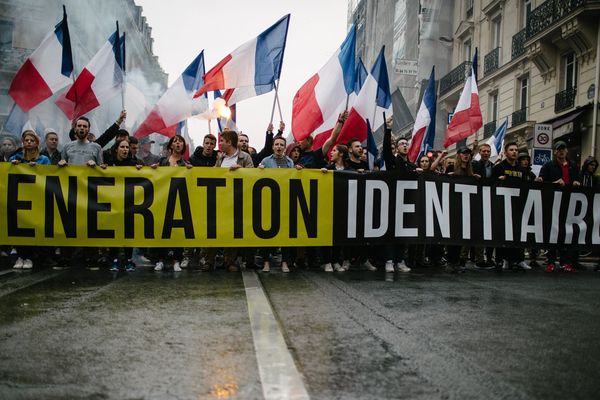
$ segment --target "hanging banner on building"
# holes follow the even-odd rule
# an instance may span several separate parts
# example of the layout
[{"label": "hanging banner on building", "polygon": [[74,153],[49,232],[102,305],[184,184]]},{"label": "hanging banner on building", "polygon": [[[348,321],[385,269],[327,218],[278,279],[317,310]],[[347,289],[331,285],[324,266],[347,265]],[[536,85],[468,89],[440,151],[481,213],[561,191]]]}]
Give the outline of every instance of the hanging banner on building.
[{"label": "hanging banner on building", "polygon": [[561,244],[587,247],[600,244],[600,191],[560,189],[551,184],[515,185],[488,185],[474,179],[434,175],[406,176],[391,172],[364,174],[313,170],[277,169],[241,169],[234,171],[218,168],[158,168],[110,167],[105,170],[81,166],[35,166],[0,163],[0,244],[35,246],[168,247],[255,247],[352,245],[357,244],[431,243],[497,246],[538,246]]}]

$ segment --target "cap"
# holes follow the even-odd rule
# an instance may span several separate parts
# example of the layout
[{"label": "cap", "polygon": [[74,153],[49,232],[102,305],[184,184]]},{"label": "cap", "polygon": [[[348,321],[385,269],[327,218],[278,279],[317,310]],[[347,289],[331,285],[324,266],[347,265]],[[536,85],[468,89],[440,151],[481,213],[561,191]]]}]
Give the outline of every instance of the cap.
[{"label": "cap", "polygon": [[554,143],[553,148],[555,150],[557,150],[561,148],[566,148],[567,146],[565,142],[563,141],[558,141]]},{"label": "cap", "polygon": [[517,159],[519,160],[523,158],[527,158],[530,159],[530,157],[529,153],[525,152],[521,152],[520,154],[519,152]]},{"label": "cap", "polygon": [[155,143],[155,141],[150,139],[151,138],[146,136],[140,140],[139,141],[140,144],[146,144],[150,143],[151,144]]},{"label": "cap", "polygon": [[472,150],[466,146],[462,146],[458,148],[457,153],[459,154],[463,154],[467,153],[471,154],[472,152]]},{"label": "cap", "polygon": [[47,128],[44,130],[44,134],[46,135],[50,133],[55,133],[55,134],[57,133],[55,129],[51,128]]}]

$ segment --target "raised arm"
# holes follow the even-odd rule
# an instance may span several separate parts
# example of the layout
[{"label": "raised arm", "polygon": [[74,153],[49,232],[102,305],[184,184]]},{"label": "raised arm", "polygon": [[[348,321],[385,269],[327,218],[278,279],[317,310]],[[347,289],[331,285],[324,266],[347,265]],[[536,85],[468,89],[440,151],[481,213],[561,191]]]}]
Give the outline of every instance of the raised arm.
[{"label": "raised arm", "polygon": [[348,111],[345,111],[338,116],[338,120],[330,136],[322,146],[322,154],[327,155],[332,145],[335,144],[344,124],[348,117]]}]

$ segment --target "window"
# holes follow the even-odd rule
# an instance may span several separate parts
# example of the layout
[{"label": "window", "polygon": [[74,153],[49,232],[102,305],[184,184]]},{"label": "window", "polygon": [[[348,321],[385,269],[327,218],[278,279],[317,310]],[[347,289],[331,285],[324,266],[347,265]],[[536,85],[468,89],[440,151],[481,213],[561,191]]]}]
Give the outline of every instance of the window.
[{"label": "window", "polygon": [[528,92],[529,90],[528,85],[529,87],[528,77],[526,77],[519,80],[519,87],[520,85],[519,92],[520,90],[519,96],[520,104],[519,102],[520,108],[520,110],[525,110],[528,106]]},{"label": "window", "polygon": [[0,20],[0,49],[12,49],[13,29],[13,25],[12,21],[8,21]]},{"label": "window", "polygon": [[496,93],[492,95],[491,94],[490,103],[490,111],[489,120],[490,122],[495,121],[497,120],[498,112],[498,94]]},{"label": "window", "polygon": [[472,44],[470,38],[463,43],[464,56],[464,60],[467,61],[471,61],[472,53],[471,55],[472,49]]},{"label": "window", "polygon": [[527,24],[528,19],[531,13],[532,7],[532,1],[530,0],[522,0],[522,21],[521,28],[525,28]]},{"label": "window", "polygon": [[574,53],[571,53],[563,56],[564,84],[564,89],[569,89],[577,87],[577,61]]},{"label": "window", "polygon": [[466,17],[468,18],[472,17],[473,13],[473,10],[474,0],[466,0],[465,5],[466,3]]},{"label": "window", "polygon": [[498,16],[492,20],[492,50],[501,46],[501,16]]}]

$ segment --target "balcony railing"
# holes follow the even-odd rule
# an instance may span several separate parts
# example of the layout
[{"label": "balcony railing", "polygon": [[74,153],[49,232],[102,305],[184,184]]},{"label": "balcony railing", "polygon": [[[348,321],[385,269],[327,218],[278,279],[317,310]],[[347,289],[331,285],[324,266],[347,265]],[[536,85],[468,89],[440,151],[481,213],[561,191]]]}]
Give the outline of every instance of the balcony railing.
[{"label": "balcony railing", "polygon": [[526,37],[528,39],[541,32],[578,8],[584,4],[587,0],[547,0],[531,11],[530,15],[527,21],[527,32]]},{"label": "balcony railing", "polygon": [[489,53],[484,57],[484,75],[486,75],[498,69],[499,65],[500,51],[501,47],[497,47]]},{"label": "balcony railing", "polygon": [[467,76],[469,76],[471,68],[471,62],[465,61],[459,65],[443,77],[440,81],[440,96],[446,93],[455,87],[465,82]]},{"label": "balcony railing", "polygon": [[471,5],[466,11],[466,15],[467,19],[471,18],[473,15],[473,6]]},{"label": "balcony railing", "polygon": [[572,87],[560,92],[555,95],[555,105],[554,109],[556,113],[560,112],[573,107],[575,103],[576,93],[576,87]]},{"label": "balcony railing", "polygon": [[494,120],[484,125],[484,139],[487,138],[491,137],[495,132],[496,130],[496,121]]},{"label": "balcony railing", "polygon": [[524,28],[512,37],[512,50],[511,55],[512,59],[514,59],[525,53],[526,49],[524,45],[526,38],[526,28]]},{"label": "balcony railing", "polygon": [[527,108],[523,108],[521,109],[516,111],[512,113],[512,125],[513,127],[521,124],[527,121]]}]

